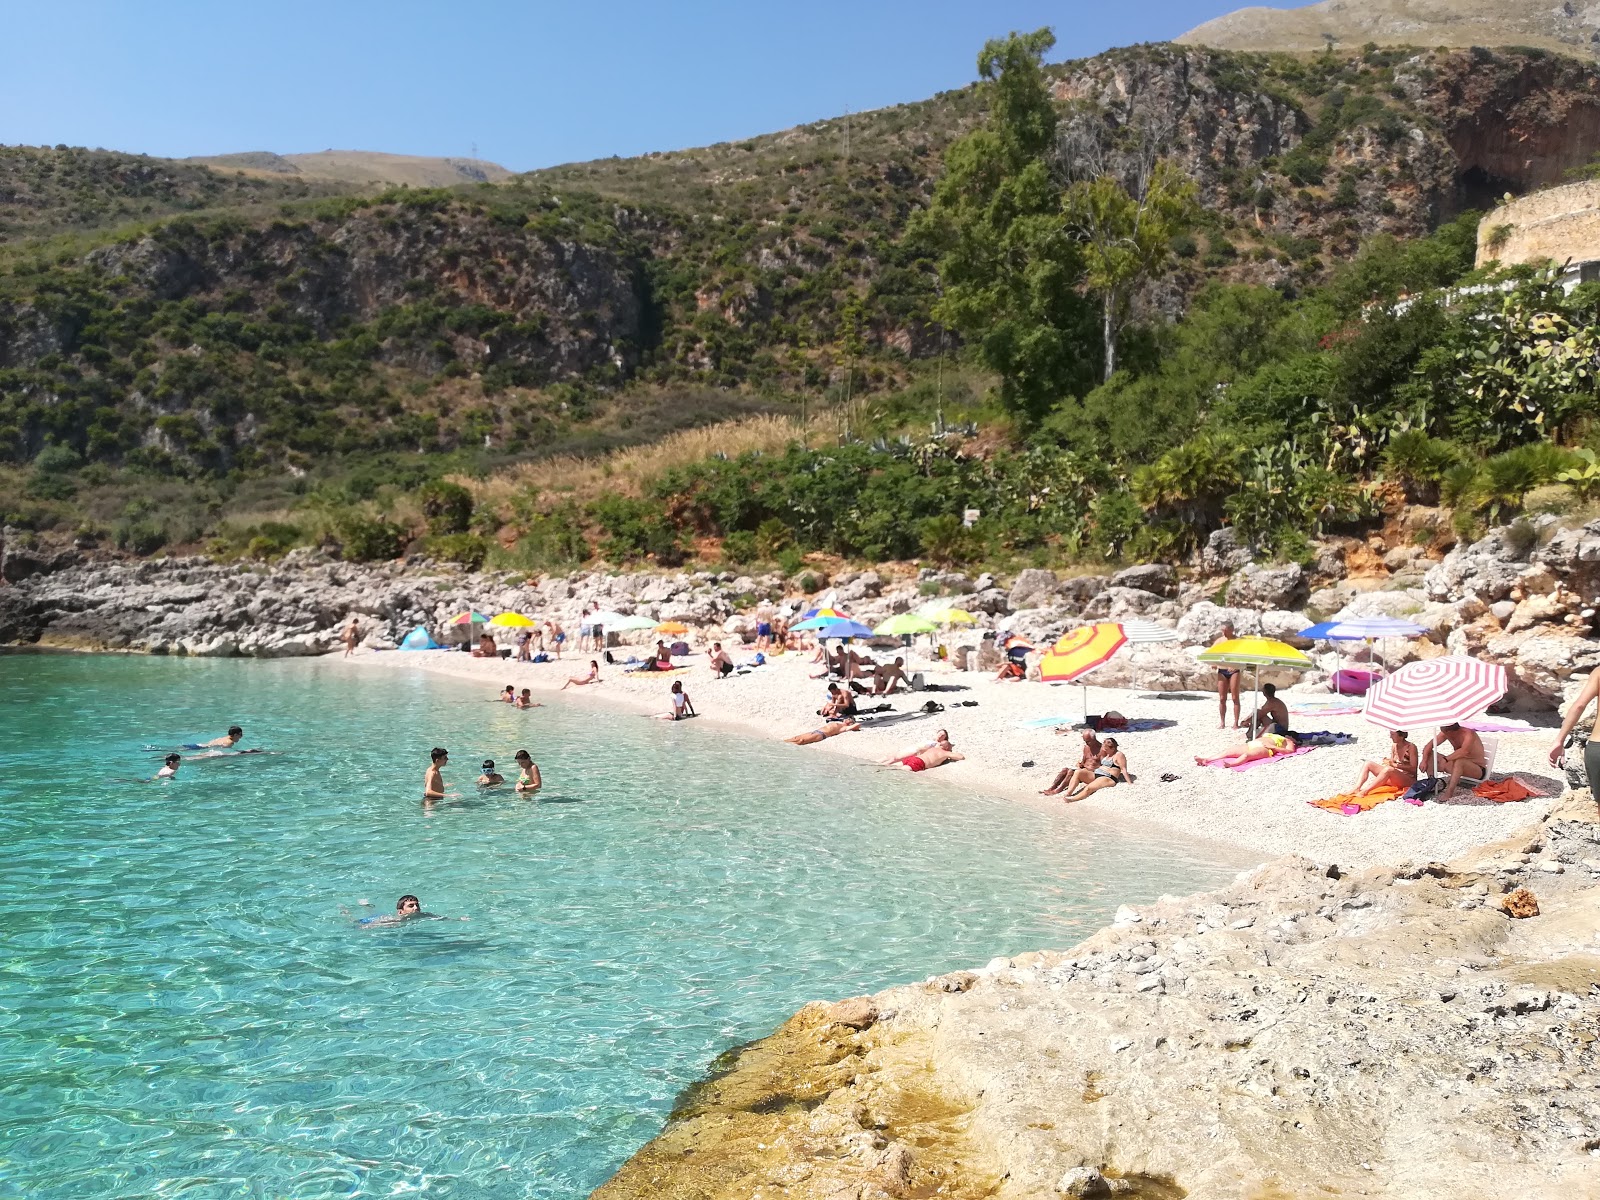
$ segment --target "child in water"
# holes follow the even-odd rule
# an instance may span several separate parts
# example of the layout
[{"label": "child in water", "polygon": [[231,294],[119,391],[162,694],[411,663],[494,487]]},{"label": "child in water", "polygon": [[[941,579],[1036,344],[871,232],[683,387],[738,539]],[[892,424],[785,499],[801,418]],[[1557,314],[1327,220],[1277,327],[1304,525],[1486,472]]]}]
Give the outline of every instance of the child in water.
[{"label": "child in water", "polygon": [[176,753],[171,753],[165,756],[164,765],[149,781],[153,781],[174,778],[182,760],[180,755]]}]

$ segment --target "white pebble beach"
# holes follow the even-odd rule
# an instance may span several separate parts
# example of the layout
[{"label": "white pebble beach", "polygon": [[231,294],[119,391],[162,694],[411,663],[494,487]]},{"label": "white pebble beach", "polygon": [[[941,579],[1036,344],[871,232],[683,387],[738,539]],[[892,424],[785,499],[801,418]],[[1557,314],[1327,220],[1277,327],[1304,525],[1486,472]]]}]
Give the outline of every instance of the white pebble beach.
[{"label": "white pebble beach", "polygon": [[[1484,734],[1497,741],[1494,775],[1514,775],[1544,797],[1500,805],[1463,792],[1453,804],[1389,802],[1353,817],[1312,807],[1307,801],[1351,790],[1364,762],[1387,754],[1388,735],[1356,714],[1294,716],[1294,729],[1348,732],[1359,740],[1242,771],[1196,766],[1194,756],[1218,754],[1246,735],[1218,727],[1217,697],[1194,692],[1170,699],[1135,690],[1089,687],[1089,711],[1176,722],[1153,731],[1115,733],[1136,779],[1070,804],[1039,794],[1060,768],[1076,761],[1081,747],[1076,731],[1065,736],[1027,723],[1050,717],[1080,722],[1084,703],[1079,686],[996,682],[986,673],[931,669],[919,663],[930,683],[959,685],[967,690],[905,693],[888,698],[897,713],[914,712],[930,699],[945,706],[945,712],[792,748],[796,755],[839,754],[875,762],[910,753],[943,727],[966,759],[905,780],[909,788],[930,779],[1053,809],[1061,819],[1142,826],[1214,846],[1228,858],[1252,862],[1291,854],[1347,866],[1449,860],[1474,847],[1496,841],[1541,818],[1566,784],[1547,758],[1557,718],[1535,732]],[[364,651],[348,659],[327,658],[355,669],[420,671],[478,682],[490,699],[507,684],[530,688],[544,704],[606,705],[643,715],[668,712],[670,685],[681,679],[701,718],[681,723],[685,736],[714,736],[719,729],[776,740],[816,728],[827,686],[809,652],[783,654],[751,673],[715,680],[701,650],[681,660],[689,669],[669,674],[626,674],[621,666],[601,666],[601,684],[559,691],[567,677],[584,674],[592,654],[568,652],[560,662],[526,664],[477,658],[455,651]],[[1328,694],[1280,693],[1290,704],[1328,702]],[[1435,731],[1415,730],[1411,737],[1420,745]],[[1252,701],[1246,690],[1243,715],[1248,722]],[[619,654],[645,653],[644,647],[622,647]],[[733,650],[736,662],[752,656]],[[862,697],[863,709],[879,702]]]}]

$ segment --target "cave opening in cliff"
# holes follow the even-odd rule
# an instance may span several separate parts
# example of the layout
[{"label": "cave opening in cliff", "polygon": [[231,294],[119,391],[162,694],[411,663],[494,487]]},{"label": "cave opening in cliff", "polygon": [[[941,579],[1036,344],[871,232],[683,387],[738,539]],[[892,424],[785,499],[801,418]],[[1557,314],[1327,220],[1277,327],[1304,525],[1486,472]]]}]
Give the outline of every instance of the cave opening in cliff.
[{"label": "cave opening in cliff", "polygon": [[1474,165],[1460,172],[1457,177],[1456,200],[1458,212],[1473,210],[1488,211],[1498,206],[1507,193],[1520,194],[1524,189],[1518,182],[1493,174],[1480,166]]}]

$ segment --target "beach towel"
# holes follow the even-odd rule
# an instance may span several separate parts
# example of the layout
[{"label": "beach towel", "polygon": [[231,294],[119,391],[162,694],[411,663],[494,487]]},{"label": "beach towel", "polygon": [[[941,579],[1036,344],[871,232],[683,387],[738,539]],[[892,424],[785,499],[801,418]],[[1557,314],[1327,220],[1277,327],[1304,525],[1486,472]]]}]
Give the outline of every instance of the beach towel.
[{"label": "beach towel", "polygon": [[[1252,760],[1226,769],[1238,772],[1246,771],[1280,761],[1290,757],[1297,757],[1311,752],[1316,747],[1302,746],[1287,754],[1276,754],[1268,758]],[[1223,768],[1223,760],[1219,758],[1207,761],[1206,766]]]},{"label": "beach towel", "polygon": [[1352,715],[1362,713],[1362,705],[1343,701],[1322,703],[1318,702],[1301,702],[1288,705],[1288,710],[1292,715],[1307,716]]},{"label": "beach towel", "polygon": [[1404,790],[1397,787],[1381,787],[1373,789],[1362,797],[1353,792],[1342,793],[1325,799],[1308,801],[1311,806],[1346,815],[1355,815],[1368,811],[1377,805],[1401,798]]},{"label": "beach towel", "polygon": [[1514,777],[1504,779],[1485,781],[1473,789],[1476,795],[1493,800],[1498,803],[1518,802],[1541,795],[1529,788]]},{"label": "beach towel", "polygon": [[1341,732],[1325,731],[1299,732],[1291,731],[1288,735],[1301,747],[1333,746],[1354,744],[1356,739],[1353,735]]}]

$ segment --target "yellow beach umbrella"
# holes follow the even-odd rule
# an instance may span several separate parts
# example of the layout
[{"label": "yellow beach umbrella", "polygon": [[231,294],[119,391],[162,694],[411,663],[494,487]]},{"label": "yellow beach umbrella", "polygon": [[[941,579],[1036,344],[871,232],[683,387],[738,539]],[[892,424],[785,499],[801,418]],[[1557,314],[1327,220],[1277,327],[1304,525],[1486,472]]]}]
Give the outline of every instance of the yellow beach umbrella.
[{"label": "yellow beach umbrella", "polygon": [[667,621],[656,625],[655,630],[660,633],[672,635],[682,635],[688,633],[688,628],[686,624],[676,621]]},{"label": "yellow beach umbrella", "polygon": [[489,626],[513,628],[530,628],[535,626],[539,623],[534,619],[518,613],[508,611],[499,613],[488,622]]},{"label": "yellow beach umbrella", "polygon": [[[1065,633],[1045,654],[1040,664],[1041,680],[1048,682],[1073,682],[1108,661],[1127,641],[1126,633],[1120,624],[1106,622],[1083,626]],[[1087,721],[1087,685],[1083,684],[1084,712]]]},{"label": "yellow beach umbrella", "polygon": [[968,626],[977,624],[977,617],[970,612],[957,608],[939,609],[928,614],[929,619],[945,625],[964,625]]}]

